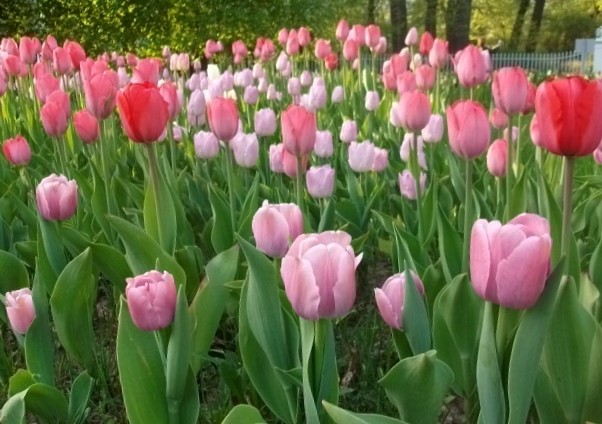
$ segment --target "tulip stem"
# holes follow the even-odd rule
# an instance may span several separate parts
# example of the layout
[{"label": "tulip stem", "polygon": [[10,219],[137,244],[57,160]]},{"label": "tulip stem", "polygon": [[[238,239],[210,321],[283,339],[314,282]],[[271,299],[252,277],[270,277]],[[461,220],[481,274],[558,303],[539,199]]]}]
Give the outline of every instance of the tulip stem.
[{"label": "tulip stem", "polygon": [[302,167],[303,169],[302,159],[299,155],[296,158],[296,191],[297,203],[300,209],[303,211],[303,182]]},{"label": "tulip stem", "polygon": [[233,177],[233,153],[229,145],[226,143],[226,166],[227,178],[229,201],[230,218],[231,222],[232,234],[234,238],[236,232],[235,213],[235,199]]},{"label": "tulip stem", "polygon": [[167,250],[167,236],[165,232],[163,223],[165,222],[161,213],[161,207],[163,200],[161,198],[159,177],[157,161],[154,149],[154,145],[151,143],[149,144],[145,144],[149,162],[149,171],[154,198],[155,205],[156,219],[159,239],[159,243],[162,248]]},{"label": "tulip stem", "polygon": [[[520,163],[521,151],[521,121],[522,116],[520,113],[518,116],[518,127],[516,145],[516,167],[518,173]],[[512,132],[510,127],[508,138],[512,139]]]},{"label": "tulip stem", "polygon": [[413,356],[412,351],[406,336],[404,332],[395,328],[391,328],[391,332],[393,339],[396,351],[400,360]]},{"label": "tulip stem", "polygon": [[563,208],[563,225],[561,247],[561,251],[562,255],[567,257],[566,265],[568,270],[568,268],[570,261],[570,251],[569,247],[571,232],[572,197],[573,176],[574,170],[574,157],[565,156],[564,181]]},{"label": "tulip stem", "polygon": [[418,159],[418,151],[417,153],[418,146],[417,139],[416,135],[412,133],[412,137],[410,153],[410,167],[411,173],[414,179],[416,194],[417,216],[418,214],[418,237],[421,242],[423,241],[422,216],[422,188],[420,183],[421,171]]},{"label": "tulip stem", "polygon": [[509,115],[508,120],[507,150],[506,165],[506,204],[509,204],[511,198],[511,194],[513,183],[513,157],[512,134],[512,117],[513,116]]},{"label": "tulip stem", "polygon": [[472,180],[473,174],[472,170],[473,164],[471,159],[466,162],[466,172],[465,195],[465,205],[464,228],[464,240],[463,244],[462,267],[463,272],[468,272],[470,237],[470,233],[473,222],[473,213],[472,209],[473,203],[472,194],[473,182]]}]

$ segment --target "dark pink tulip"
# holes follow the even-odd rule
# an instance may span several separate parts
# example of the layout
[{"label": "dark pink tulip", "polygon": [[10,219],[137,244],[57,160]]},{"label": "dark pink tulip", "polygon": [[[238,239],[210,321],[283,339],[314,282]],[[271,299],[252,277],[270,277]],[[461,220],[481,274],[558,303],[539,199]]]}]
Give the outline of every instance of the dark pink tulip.
[{"label": "dark pink tulip", "polygon": [[508,142],[504,139],[498,139],[493,142],[490,146],[487,153],[487,166],[488,170],[493,176],[498,177],[502,177],[506,175],[507,150]]},{"label": "dark pink tulip", "polygon": [[282,138],[285,150],[291,154],[297,156],[304,156],[310,154],[313,150],[316,139],[317,127],[315,114],[300,106],[294,105],[290,105],[281,115],[281,124]]},{"label": "dark pink tulip", "polygon": [[503,226],[499,221],[489,222],[483,219],[477,220],[472,228],[470,248],[470,266],[471,282],[475,291],[481,298],[507,308],[516,309],[528,309],[534,305],[543,291],[550,266],[550,257],[552,244],[548,220],[537,215],[524,213],[516,217]]},{"label": "dark pink tulip", "polygon": [[134,54],[130,52],[129,51],[126,55],[126,64],[132,68],[136,67],[139,61],[137,56]]},{"label": "dark pink tulip", "polygon": [[527,77],[524,70],[519,67],[505,67],[494,72],[492,82],[492,91],[493,97],[496,107],[508,115],[519,113],[524,109],[529,87]]},{"label": "dark pink tulip", "polygon": [[152,331],[161,329],[167,327],[172,323],[175,312],[177,297],[177,291],[174,279],[170,273],[153,270],[132,278],[126,278],[126,296],[128,307],[132,320],[137,327],[144,331]]},{"label": "dark pink tulip", "polygon": [[13,138],[8,139],[3,143],[2,148],[4,155],[9,162],[14,165],[19,166],[25,166],[30,162],[32,153],[29,145],[26,139],[22,135],[18,135]]},{"label": "dark pink tulip", "polygon": [[397,91],[400,96],[407,92],[412,92],[416,90],[416,78],[415,74],[408,70],[405,70],[398,74],[396,80],[396,85]]},{"label": "dark pink tulip", "polygon": [[308,320],[317,320],[321,318],[337,318],[347,314],[353,305],[356,295],[355,270],[361,260],[362,254],[356,257],[351,244],[351,235],[341,231],[315,234],[303,234],[296,238],[282,261],[281,272],[285,287],[285,292],[295,312],[301,317]]},{"label": "dark pink tulip", "polygon": [[419,51],[421,55],[425,56],[429,55],[430,52],[433,47],[434,43],[434,39],[430,32],[426,31],[425,31],[420,38]]},{"label": "dark pink tulip", "polygon": [[288,250],[289,246],[303,231],[303,218],[301,210],[296,204],[270,204],[265,200],[261,208],[259,208],[253,217],[252,226],[253,233],[256,243],[257,249],[269,256],[277,258],[283,258]]},{"label": "dark pink tulip", "polygon": [[401,96],[398,109],[399,115],[399,121],[405,129],[411,132],[421,131],[428,124],[431,114],[431,107],[429,99],[425,94],[419,91],[414,91],[412,92],[406,92]]},{"label": "dark pink tulip", "polygon": [[537,87],[532,83],[530,81],[528,84],[528,91],[526,99],[525,104],[521,112],[523,114],[527,114],[535,111],[535,100]]},{"label": "dark pink tulip", "polygon": [[29,37],[25,36],[21,37],[19,47],[19,53],[21,61],[29,65],[33,64],[36,60],[37,53],[35,41]]},{"label": "dark pink tulip", "polygon": [[80,63],[86,59],[86,54],[83,48],[78,42],[66,40],[63,47],[67,50],[71,58],[72,66],[74,69],[79,70],[80,68]]},{"label": "dark pink tulip", "polygon": [[345,19],[341,19],[338,23],[336,29],[336,39],[342,42],[346,41],[349,34],[350,29],[349,24]]},{"label": "dark pink tulip", "polygon": [[22,68],[26,66],[23,63],[18,56],[13,55],[9,55],[4,58],[4,68],[9,76],[16,77],[20,76],[22,72]]},{"label": "dark pink tulip", "polygon": [[489,144],[490,138],[490,128],[486,111],[480,103],[469,100],[464,101],[458,101],[451,106],[447,108],[447,121],[450,146],[453,152],[464,159],[473,159],[479,156],[485,152]]},{"label": "dark pink tulip", "polygon": [[357,42],[356,41],[351,39],[347,39],[344,43],[343,48],[343,55],[346,60],[350,62],[352,62],[358,58],[359,51],[359,47]]},{"label": "dark pink tulip", "polygon": [[50,73],[46,73],[36,78],[34,84],[36,96],[41,103],[45,103],[48,96],[55,91],[59,90],[60,85],[60,81],[51,74]]},{"label": "dark pink tulip", "polygon": [[108,118],[114,111],[116,103],[118,84],[119,79],[115,71],[110,70],[94,75],[88,80],[84,80],[84,90],[87,110],[94,115],[99,121]]},{"label": "dark pink tulip", "polygon": [[71,218],[76,212],[78,202],[77,193],[78,187],[75,180],[68,180],[65,176],[61,175],[51,174],[40,181],[36,189],[36,202],[38,211],[44,219],[51,221],[62,221]]},{"label": "dark pink tulip", "polygon": [[324,60],[325,66],[329,71],[331,71],[335,70],[338,66],[338,55],[335,53],[329,53]]},{"label": "dark pink tulip", "polygon": [[[389,277],[385,282],[381,288],[375,288],[375,294],[376,302],[381,316],[385,322],[392,328],[399,330],[404,329],[403,318],[406,278],[405,271]],[[424,296],[424,285],[418,276],[412,271],[410,271],[411,276],[414,283],[420,294]]]},{"label": "dark pink tulip", "polygon": [[286,46],[286,53],[290,56],[298,54],[300,46],[297,31],[293,29],[289,33],[289,35]]},{"label": "dark pink tulip", "polygon": [[[59,102],[47,102],[42,108],[40,112],[41,116],[41,120],[45,131],[50,137],[61,137],[66,131],[68,127],[68,123],[67,119],[68,117],[65,112],[65,108]],[[59,94],[59,91],[54,92]]]},{"label": "dark pink tulip", "polygon": [[228,142],[237,134],[239,126],[239,119],[238,110],[236,104],[232,99],[228,99],[221,97],[217,97],[212,99],[207,106],[207,115],[210,127],[212,131],[218,139],[226,143]]},{"label": "dark pink tulip", "polygon": [[72,116],[71,115],[70,99],[68,94],[61,90],[56,90],[48,95],[46,102],[49,103],[55,103],[61,106],[64,112],[66,117]]},{"label": "dark pink tulip", "polygon": [[5,293],[5,300],[6,312],[11,326],[14,332],[20,334],[26,334],[36,316],[32,295],[32,291],[28,288],[24,288],[17,290]]},{"label": "dark pink tulip", "polygon": [[[282,167],[284,174],[291,178],[296,178],[298,170],[297,167],[297,156],[290,153],[284,148],[284,145],[282,145],[281,158]],[[303,156],[301,159],[301,175],[305,174],[307,167],[307,156]]]},{"label": "dark pink tulip", "polygon": [[53,36],[49,34],[46,39],[42,44],[41,48],[41,52],[42,60],[50,63],[53,59],[53,52],[58,46],[57,40]]},{"label": "dark pink tulip", "polygon": [[139,83],[148,82],[154,85],[157,85],[160,78],[159,68],[159,64],[156,60],[152,59],[141,59],[137,64],[133,72],[133,75],[131,81],[133,83]]},{"label": "dark pink tulip", "polygon": [[421,90],[427,91],[432,89],[435,83],[436,77],[436,69],[429,65],[423,64],[418,67],[415,71],[416,87]]},{"label": "dark pink tulip", "polygon": [[20,56],[19,48],[16,42],[13,38],[9,37],[2,39],[2,43],[0,46],[0,50],[4,50],[8,55]]},{"label": "dark pink tulip", "polygon": [[455,70],[461,85],[467,88],[472,88],[485,82],[488,77],[488,64],[482,53],[481,49],[471,44],[463,50],[458,52],[455,59]]},{"label": "dark pink tulip", "polygon": [[82,141],[87,144],[91,144],[97,141],[99,137],[99,125],[98,121],[95,116],[85,109],[74,113],[73,117],[73,121],[76,132]]},{"label": "dark pink tulip", "polygon": [[53,52],[53,68],[58,74],[62,75],[69,74],[73,69],[70,55],[65,49],[61,47],[57,47]]},{"label": "dark pink tulip", "polygon": [[499,129],[505,129],[508,125],[509,120],[508,115],[501,110],[497,108],[492,109],[489,118],[491,124],[494,128]]},{"label": "dark pink tulip", "polygon": [[159,88],[159,91],[168,106],[168,112],[169,120],[174,120],[180,112],[181,106],[180,100],[178,95],[176,85],[169,81],[165,81]]},{"label": "dark pink tulip", "polygon": [[360,47],[366,45],[365,26],[364,26],[360,24],[356,24],[352,26],[349,37],[350,39],[353,34],[353,38]]},{"label": "dark pink tulip", "polygon": [[232,45],[232,53],[233,55],[237,55],[243,58],[244,58],[248,55],[248,51],[246,46],[242,40],[236,40]]},{"label": "dark pink tulip", "polygon": [[278,33],[278,42],[280,45],[285,46],[288,40],[289,33],[287,28],[282,28]]}]

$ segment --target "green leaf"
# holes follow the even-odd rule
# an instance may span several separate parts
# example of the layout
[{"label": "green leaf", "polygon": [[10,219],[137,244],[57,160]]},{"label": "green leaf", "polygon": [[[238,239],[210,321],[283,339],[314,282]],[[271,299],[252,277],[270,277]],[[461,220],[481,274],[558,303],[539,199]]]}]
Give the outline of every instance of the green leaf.
[{"label": "green leaf", "polygon": [[314,344],[315,333],[314,322],[303,319],[301,319],[300,326],[301,330],[302,350],[302,370],[303,392],[303,399],[306,422],[319,423],[320,421],[316,404],[313,387],[315,382],[314,380],[314,376],[309,373],[313,370],[313,364],[311,363],[312,351]]},{"label": "green leaf", "polygon": [[214,224],[211,233],[211,240],[213,247],[217,253],[219,253],[231,247],[234,243],[234,235],[232,231],[232,227],[230,211],[227,202],[223,199],[223,195],[219,192],[217,187],[211,185],[209,191],[209,197],[213,214]]},{"label": "green leaf", "polygon": [[589,276],[592,282],[596,287],[601,294],[602,292],[602,238],[594,250],[590,259],[589,270]]},{"label": "green leaf", "polygon": [[125,300],[121,298],[116,350],[120,381],[128,420],[131,424],[165,423],[169,422],[166,395],[166,384],[165,373],[157,343],[153,333],[140,330],[133,323]]},{"label": "green leaf", "polygon": [[87,415],[86,408],[94,386],[94,381],[85,370],[74,380],[70,391],[68,412],[69,418],[69,423],[83,423]]},{"label": "green leaf", "polygon": [[334,229],[335,213],[336,211],[334,197],[330,197],[326,202],[326,204],[321,216],[318,228],[318,232],[322,232],[328,230]]},{"label": "green leaf", "polygon": [[[56,277],[60,274],[67,263],[63,246],[58,229],[58,223],[53,221],[48,221],[41,217],[41,214],[38,220],[41,239],[43,244],[43,253],[41,250],[38,254],[44,254],[48,260],[48,263]],[[49,291],[51,291],[53,286],[51,286]],[[54,281],[51,282],[53,285]]]},{"label": "green leaf", "polygon": [[511,195],[510,199],[508,199],[507,203],[505,216],[508,220],[526,211],[526,191],[527,171],[529,171],[528,167],[524,167],[523,171],[518,179],[512,188]]},{"label": "green leaf", "polygon": [[462,241],[456,230],[452,226],[446,217],[443,210],[439,207],[438,222],[439,244],[439,249],[443,266],[443,270],[447,281],[451,282],[455,277],[461,273],[462,269]]},{"label": "green leaf", "polygon": [[323,401],[324,408],[331,418],[336,424],[405,424],[405,422],[392,418],[380,415],[372,414],[360,414],[351,412],[329,403],[325,401]]},{"label": "green leaf", "polygon": [[94,337],[92,321],[96,298],[96,286],[97,280],[92,271],[92,257],[89,248],[69,263],[59,277],[55,286],[50,302],[53,317],[58,337],[67,352],[93,373],[96,369],[94,350]]},{"label": "green leaf", "polygon": [[227,415],[222,422],[222,424],[248,424],[265,423],[259,411],[255,407],[248,405],[240,404],[242,405],[236,405]]},{"label": "green leaf", "polygon": [[[152,184],[148,183],[147,186],[144,204],[144,227],[149,236],[153,239],[168,253],[173,253],[175,247],[177,232],[177,225],[174,207],[170,192],[160,171],[158,170],[159,175],[158,180],[158,197],[154,190]],[[156,200],[157,196],[160,200],[158,207]],[[165,239],[161,242],[160,235]]]},{"label": "green leaf", "polygon": [[112,246],[96,243],[92,243],[90,247],[92,253],[93,263],[95,270],[100,273],[112,283],[121,293],[125,293],[125,279],[132,276],[132,271],[124,255]]},{"label": "green leaf", "polygon": [[415,355],[428,351],[431,346],[431,331],[429,325],[429,321],[423,297],[420,294],[409,270],[406,265],[405,270],[405,279],[403,317],[404,328],[412,351]]},{"label": "green leaf", "polygon": [[2,277],[0,280],[0,293],[4,294],[8,292],[29,286],[29,278],[27,270],[24,264],[17,257],[6,251],[0,250],[0,268],[2,271]]},{"label": "green leaf", "polygon": [[0,422],[5,423],[23,424],[26,410],[43,420],[49,422],[56,422],[60,423],[67,422],[68,414],[68,405],[66,400],[62,393],[54,387],[41,383],[35,383],[24,390],[12,396],[5,404],[0,412]]},{"label": "green leaf", "polygon": [[20,369],[9,379],[8,395],[12,396],[16,394],[25,390],[37,382],[34,377],[28,370]]},{"label": "green leaf", "polygon": [[437,421],[443,402],[454,377],[452,370],[442,361],[438,359],[435,350],[400,360],[379,382],[385,389],[387,395],[397,408],[401,418],[413,424],[431,424]]},{"label": "green leaf", "polygon": [[0,422],[3,424],[23,424],[25,421],[25,403],[24,399],[23,394],[20,393],[9,398],[3,406],[0,412]]}]

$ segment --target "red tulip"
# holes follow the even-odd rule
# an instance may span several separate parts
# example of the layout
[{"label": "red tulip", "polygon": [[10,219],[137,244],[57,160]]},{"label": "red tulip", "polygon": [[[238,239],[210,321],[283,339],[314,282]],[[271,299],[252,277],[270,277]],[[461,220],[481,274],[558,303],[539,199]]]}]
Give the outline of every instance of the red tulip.
[{"label": "red tulip", "polygon": [[290,105],[281,115],[281,120],[282,138],[285,150],[296,156],[304,156],[309,154],[313,151],[316,139],[317,127],[315,114],[300,106],[294,105]]},{"label": "red tulip", "polygon": [[422,35],[420,40],[419,51],[421,55],[426,56],[428,55],[434,44],[434,39],[430,32],[426,31]]},{"label": "red tulip", "polygon": [[237,134],[239,125],[239,117],[236,104],[232,99],[228,99],[221,97],[217,97],[212,99],[207,106],[207,115],[210,127],[212,131],[218,139],[226,143],[228,142]]},{"label": "red tulip", "polygon": [[117,94],[117,102],[120,119],[125,132],[132,141],[140,143],[148,143],[157,141],[161,136],[165,129],[169,118],[167,104],[163,99],[157,87],[150,83],[147,82],[138,84],[130,84],[122,91]]}]

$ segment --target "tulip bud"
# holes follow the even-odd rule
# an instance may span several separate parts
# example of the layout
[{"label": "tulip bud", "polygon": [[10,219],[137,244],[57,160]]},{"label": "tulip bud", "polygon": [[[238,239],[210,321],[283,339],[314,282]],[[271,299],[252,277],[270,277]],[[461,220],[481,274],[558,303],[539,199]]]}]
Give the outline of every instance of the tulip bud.
[{"label": "tulip bud", "polygon": [[347,21],[343,19],[341,19],[338,23],[336,29],[336,39],[341,42],[344,42],[347,38],[349,34],[350,29],[349,25]]},{"label": "tulip bud", "polygon": [[256,248],[269,256],[280,258],[286,254],[290,243],[298,237],[303,232],[303,218],[301,210],[296,204],[270,204],[265,200],[261,208],[258,209],[253,218],[252,223],[253,234],[256,241]]},{"label": "tulip bud", "polygon": [[68,127],[67,115],[65,113],[65,108],[57,102],[47,102],[40,111],[41,119],[45,132],[51,137],[61,137],[66,131]]},{"label": "tulip bud", "polygon": [[212,99],[207,106],[207,114],[210,127],[212,131],[218,139],[226,143],[230,141],[235,136],[238,131],[239,125],[239,119],[238,110],[236,104],[232,99],[228,99],[221,97],[217,97]]},{"label": "tulip bud", "polygon": [[18,290],[7,292],[5,296],[5,303],[7,315],[11,326],[14,332],[20,334],[26,334],[36,316],[32,295],[32,291],[28,288],[23,288]]},{"label": "tulip bud", "polygon": [[[392,328],[399,330],[404,329],[404,323],[403,318],[406,278],[405,271],[389,277],[381,288],[375,288],[375,294],[376,302],[381,316],[386,323]],[[412,271],[410,271],[411,276],[414,283],[420,294],[424,296],[424,285],[418,276]]]},{"label": "tulip bud", "polygon": [[[138,84],[131,84],[117,94],[117,102],[120,118],[123,128],[130,140],[140,143],[149,143],[157,141],[165,130],[169,119],[169,113],[168,106],[157,87],[148,82]],[[147,118],[152,116],[152,120]]]},{"label": "tulip bud", "polygon": [[465,101],[458,101],[447,109],[447,121],[450,146],[454,153],[466,159],[473,159],[485,152],[489,144],[490,136],[490,128],[485,110],[481,104],[477,102],[467,100]]},{"label": "tulip bud", "polygon": [[421,90],[427,91],[432,89],[435,83],[436,77],[436,69],[426,64],[418,66],[415,72],[416,87]]},{"label": "tulip bud", "polygon": [[259,154],[259,146],[257,137],[254,133],[250,134],[238,133],[231,141],[230,146],[233,151],[235,160],[238,165],[244,168],[249,168],[254,167],[257,162]]},{"label": "tulip bud", "polygon": [[353,40],[352,39],[348,39],[344,42],[343,49],[343,56],[347,61],[352,62],[358,58],[359,52],[359,47],[357,43]]},{"label": "tulip bud", "polygon": [[356,172],[366,172],[371,170],[374,161],[375,151],[375,146],[371,141],[367,140],[361,143],[353,142],[350,143],[348,154],[349,164],[352,170]]},{"label": "tulip bud", "polygon": [[598,149],[594,151],[593,156],[594,161],[599,165],[602,165],[602,150],[600,149]]},{"label": "tulip bud", "polygon": [[245,88],[245,89],[243,97],[244,102],[250,105],[255,105],[257,102],[259,98],[259,93],[257,87],[253,86],[254,85],[250,85]]},{"label": "tulip bud", "polygon": [[495,108],[490,111],[489,120],[492,126],[497,129],[502,129],[507,128],[509,119],[507,114],[497,108]]},{"label": "tulip bud", "polygon": [[436,143],[440,142],[443,136],[444,125],[442,116],[438,114],[432,114],[429,119],[427,126],[422,129],[421,135],[424,142],[429,143]]},{"label": "tulip bud", "polygon": [[365,109],[371,112],[377,109],[380,103],[380,100],[378,92],[374,91],[369,91],[366,93],[365,102]]},{"label": "tulip bud", "polygon": [[332,51],[331,49],[330,42],[326,40],[322,39],[318,39],[316,42],[315,48],[315,52],[314,53],[317,58],[320,59],[324,60]]},{"label": "tulip bud", "polygon": [[276,118],[275,114],[273,110],[269,108],[259,109],[256,113],[255,111],[254,121],[254,125],[255,133],[259,136],[270,136],[274,134],[276,130]]},{"label": "tulip bud", "polygon": [[302,72],[300,77],[299,79],[302,86],[309,86],[312,84],[313,78],[312,73],[306,70]]},{"label": "tulip bud", "polygon": [[[290,178],[296,178],[299,171],[297,167],[298,157],[290,153],[283,147],[281,160],[282,164],[283,172]],[[307,166],[307,156],[301,156],[301,166],[300,170],[302,175],[306,172]]]},{"label": "tulip bud", "polygon": [[197,156],[202,159],[210,159],[216,157],[219,152],[219,142],[215,135],[211,132],[200,131],[193,136],[195,152]]},{"label": "tulip bud", "polygon": [[76,212],[78,200],[77,195],[77,184],[75,180],[68,180],[65,176],[61,175],[51,174],[40,181],[36,189],[36,199],[37,209],[44,219],[51,221],[62,221],[71,218]]},{"label": "tulip bud", "polygon": [[406,163],[410,160],[411,150],[417,148],[417,153],[418,163],[420,167],[425,170],[427,169],[425,156],[424,151],[424,143],[421,136],[414,137],[416,136],[412,133],[406,133],[404,137],[403,141],[400,147],[400,158]]},{"label": "tulip bud", "polygon": [[[404,170],[399,176],[398,180],[400,189],[401,195],[410,200],[416,200],[417,196],[417,187],[416,182],[413,176],[410,171]],[[420,191],[424,194],[426,183],[426,174],[421,173],[420,178]]]},{"label": "tulip bud", "polygon": [[503,132],[503,138],[510,141],[515,142],[517,141],[519,133],[519,130],[517,126],[512,126],[511,131],[511,138],[509,137],[508,128],[505,128]]},{"label": "tulip bud", "polygon": [[30,162],[32,153],[29,145],[26,139],[22,135],[18,135],[13,138],[5,140],[2,146],[3,153],[7,160],[12,164],[18,166],[25,166]]},{"label": "tulip bud", "polygon": [[345,120],[342,125],[340,135],[340,139],[342,142],[349,143],[357,140],[358,134],[357,125],[355,121],[349,120]]},{"label": "tulip bud", "polygon": [[502,177],[506,175],[507,150],[508,142],[503,139],[498,139],[493,142],[489,148],[487,154],[487,167],[489,171],[493,176],[498,177]]},{"label": "tulip bud", "polygon": [[473,45],[468,45],[465,49],[456,53],[456,57],[455,68],[460,84],[466,88],[471,88],[486,82],[488,75],[488,64],[480,49]]},{"label": "tulip bud", "polygon": [[161,272],[154,270],[132,278],[126,278],[126,296],[128,307],[132,320],[137,327],[144,331],[152,331],[161,329],[167,327],[172,323],[175,313],[177,298],[177,291],[173,276],[167,272]]},{"label": "tulip bud", "polygon": [[341,103],[344,99],[344,91],[342,86],[335,86],[332,92],[331,97],[331,102],[334,103]]},{"label": "tulip bud", "polygon": [[432,48],[434,43],[434,39],[430,32],[426,31],[422,34],[422,35],[420,39],[419,51],[421,55],[426,56],[427,56]]},{"label": "tulip bud", "polygon": [[381,36],[381,32],[379,26],[372,24],[366,27],[365,34],[365,44],[371,48],[375,48],[379,44]]},{"label": "tulip bud", "polygon": [[380,148],[375,147],[375,151],[373,161],[372,168],[371,170],[375,172],[382,172],[387,168],[388,164],[388,150]]},{"label": "tulip bud", "polygon": [[327,130],[323,131],[317,131],[316,138],[316,142],[314,148],[314,152],[318,157],[327,158],[333,155],[334,151],[332,135],[330,131]]},{"label": "tulip bud", "polygon": [[493,74],[492,85],[492,90],[493,98],[497,108],[509,115],[519,113],[524,109],[529,89],[529,83],[525,71],[519,67],[507,67],[498,70]]},{"label": "tulip bud", "polygon": [[313,150],[315,144],[317,131],[315,114],[308,111],[302,107],[294,105],[290,105],[281,115],[281,128],[284,147],[289,153],[298,156],[304,156],[310,154]]},{"label": "tulip bud", "polygon": [[331,196],[334,190],[335,174],[335,170],[329,165],[326,165],[318,167],[311,167],[306,174],[306,182],[308,191],[311,196],[316,199],[323,198],[327,198]]},{"label": "tulip bud", "polygon": [[82,110],[77,112],[73,115],[73,121],[76,132],[78,136],[83,142],[87,144],[91,144],[98,140],[99,136],[99,126],[98,121],[91,113],[86,110]]},{"label": "tulip bud", "polygon": [[445,65],[447,61],[448,55],[448,46],[447,41],[442,40],[438,38],[434,40],[433,45],[429,53],[429,64],[435,68],[439,69]]},{"label": "tulip bud", "polygon": [[399,115],[399,120],[404,128],[412,132],[421,131],[429,122],[431,114],[431,107],[429,99],[424,93],[417,91],[406,92],[401,96],[398,109]]},{"label": "tulip bud", "polygon": [[418,32],[416,28],[417,27],[412,27],[408,32],[405,38],[405,44],[408,46],[412,46],[417,44],[418,42]]},{"label": "tulip bud", "polygon": [[283,45],[283,46],[287,44],[289,34],[288,30],[285,28],[283,28],[279,31],[278,36],[278,40],[279,44]]},{"label": "tulip bud", "polygon": [[274,145],[270,145],[269,152],[269,160],[270,170],[275,173],[284,173],[283,158],[283,151],[284,147],[282,143]]}]

